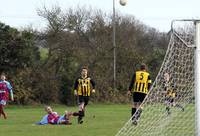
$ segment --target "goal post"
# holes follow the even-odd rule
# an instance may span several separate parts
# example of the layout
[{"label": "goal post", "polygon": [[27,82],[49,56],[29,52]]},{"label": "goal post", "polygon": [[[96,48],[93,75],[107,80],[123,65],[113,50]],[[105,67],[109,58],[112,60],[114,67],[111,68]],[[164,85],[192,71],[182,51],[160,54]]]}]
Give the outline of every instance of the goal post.
[{"label": "goal post", "polygon": [[[155,80],[147,96],[142,104],[143,110],[139,121],[136,126],[132,122],[132,118],[137,115],[133,115],[118,132],[115,136],[184,136],[189,136],[191,135],[200,136],[200,20],[192,20],[173,20],[171,26],[172,26],[170,40],[168,46],[163,62]],[[168,97],[170,91],[177,96],[171,94],[169,102],[169,95]],[[164,91],[166,87],[167,85],[167,91]],[[173,102],[170,100],[173,96]],[[165,76],[169,76],[166,78]]]},{"label": "goal post", "polygon": [[195,22],[196,28],[196,37],[195,42],[196,46],[195,53],[195,88],[196,100],[195,98],[196,102],[196,136],[200,136],[200,20],[199,20]]}]

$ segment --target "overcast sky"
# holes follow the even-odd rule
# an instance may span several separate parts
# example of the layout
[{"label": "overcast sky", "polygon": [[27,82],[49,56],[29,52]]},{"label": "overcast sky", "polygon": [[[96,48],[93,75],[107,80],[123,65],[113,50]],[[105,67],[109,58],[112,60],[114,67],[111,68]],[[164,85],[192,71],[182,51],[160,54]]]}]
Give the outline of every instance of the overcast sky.
[{"label": "overcast sky", "polygon": [[[170,30],[170,24],[173,19],[200,19],[200,0],[129,0],[126,6],[119,6],[119,0],[116,0],[115,6],[117,11],[121,12],[123,14],[128,14],[134,16],[145,24],[155,28],[161,31],[166,31],[166,32]],[[89,7],[90,6],[95,9],[101,9],[108,13],[112,13],[112,8],[113,0],[0,0],[0,21],[11,26],[19,28],[24,27],[31,25],[35,28],[41,28],[45,27],[45,21],[36,14],[36,9],[41,7],[45,4],[47,7],[51,7],[51,6],[56,4],[61,5],[62,9],[66,9],[70,7],[76,7],[77,5]]]}]

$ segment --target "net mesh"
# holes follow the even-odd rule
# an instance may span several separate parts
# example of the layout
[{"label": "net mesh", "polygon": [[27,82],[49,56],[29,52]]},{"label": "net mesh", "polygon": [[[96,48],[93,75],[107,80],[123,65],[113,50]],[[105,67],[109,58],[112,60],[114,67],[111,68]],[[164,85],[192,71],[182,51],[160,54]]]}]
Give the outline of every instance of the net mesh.
[{"label": "net mesh", "polygon": [[194,89],[194,48],[192,47],[194,44],[194,33],[195,27],[193,23],[181,24],[176,23],[173,27],[175,27],[171,31],[170,40],[163,63],[157,76],[146,98],[141,106],[144,109],[136,126],[133,124],[132,119],[137,113],[127,122],[115,136],[188,136],[195,135],[195,112]]}]

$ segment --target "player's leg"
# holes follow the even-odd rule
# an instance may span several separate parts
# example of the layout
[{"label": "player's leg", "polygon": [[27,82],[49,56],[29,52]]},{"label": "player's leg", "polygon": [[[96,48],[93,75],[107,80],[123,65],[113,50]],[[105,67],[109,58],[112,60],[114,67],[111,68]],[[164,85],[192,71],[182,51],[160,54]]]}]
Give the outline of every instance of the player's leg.
[{"label": "player's leg", "polygon": [[137,104],[137,108],[138,106],[136,115],[136,119],[138,122],[142,113],[142,105],[141,105],[143,102],[146,96],[146,94],[142,93],[140,93],[138,97],[139,98],[139,102]]},{"label": "player's leg", "polygon": [[83,123],[82,119],[84,115],[84,106],[85,108],[84,103],[84,97],[82,96],[78,96],[79,112],[77,113],[79,114],[78,117],[78,124],[82,124]]},{"label": "player's leg", "polygon": [[137,109],[137,105],[136,102],[133,102],[131,113],[132,118],[133,117]]},{"label": "player's leg", "polygon": [[2,114],[2,105],[0,103],[0,118]]},{"label": "player's leg", "polygon": [[66,125],[71,125],[72,123],[71,124],[69,118],[71,115],[71,113],[65,112],[66,113],[62,116],[60,116],[60,118],[58,120],[57,124]]},{"label": "player's leg", "polygon": [[88,105],[89,101],[89,96],[84,96],[84,102],[83,113],[83,118],[85,115],[86,106]]},{"label": "player's leg", "polygon": [[63,125],[71,125],[73,123],[69,122],[69,120],[62,119],[61,121],[60,119],[58,124]]},{"label": "player's leg", "polygon": [[78,120],[78,124],[82,124],[84,122],[82,120],[84,116],[84,107],[83,109],[84,105],[84,102],[82,102],[79,106],[79,113]]},{"label": "player's leg", "polygon": [[132,118],[132,123],[133,125],[137,125],[137,113],[136,112],[139,107],[139,103],[140,101],[139,97],[139,93],[135,92],[133,94],[133,105],[131,114]]},{"label": "player's leg", "polygon": [[185,110],[183,106],[174,102],[174,106],[177,108],[181,109],[181,111],[184,111]]},{"label": "player's leg", "polygon": [[170,106],[168,104],[166,107],[166,111],[168,115],[171,114],[170,110]]},{"label": "player's leg", "polygon": [[5,120],[6,118],[7,120],[7,116],[5,112],[4,111],[4,106],[6,105],[6,101],[5,100],[1,100],[0,103],[0,114],[2,114]]},{"label": "player's leg", "polygon": [[138,106],[139,107],[136,113],[136,120],[138,121],[142,113],[142,107],[140,107],[141,102]]},{"label": "player's leg", "polygon": [[88,104],[89,101],[89,97],[87,96],[83,96],[82,99],[80,106],[79,111],[78,123],[81,124],[83,123],[83,118],[85,115],[85,109]]},{"label": "player's leg", "polygon": [[135,117],[134,116],[135,113],[137,109],[137,105],[138,99],[137,101],[138,97],[137,99],[137,93],[134,92],[132,95],[133,99],[132,107],[131,112],[131,116],[133,121]]},{"label": "player's leg", "polygon": [[133,125],[137,125],[137,111],[136,113],[138,106],[138,102],[134,101],[136,102],[133,102],[132,115],[132,123]]},{"label": "player's leg", "polygon": [[65,120],[61,120],[59,123],[59,124],[64,125],[72,125],[72,123]]},{"label": "player's leg", "polygon": [[170,110],[170,106],[171,102],[170,97],[167,96],[165,100],[166,107],[165,111],[166,110],[167,115],[170,115],[171,114]]},{"label": "player's leg", "polygon": [[80,115],[79,112],[73,112],[72,115],[75,116],[79,116]]}]

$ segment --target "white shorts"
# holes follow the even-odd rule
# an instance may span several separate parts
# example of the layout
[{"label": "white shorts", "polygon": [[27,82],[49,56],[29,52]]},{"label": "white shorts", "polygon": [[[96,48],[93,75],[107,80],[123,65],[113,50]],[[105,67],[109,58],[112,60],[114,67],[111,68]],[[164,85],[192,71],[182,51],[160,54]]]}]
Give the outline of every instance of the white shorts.
[{"label": "white shorts", "polygon": [[6,105],[6,101],[5,100],[1,100],[0,103],[0,105]]}]

